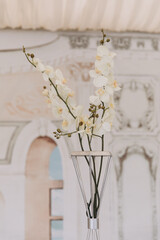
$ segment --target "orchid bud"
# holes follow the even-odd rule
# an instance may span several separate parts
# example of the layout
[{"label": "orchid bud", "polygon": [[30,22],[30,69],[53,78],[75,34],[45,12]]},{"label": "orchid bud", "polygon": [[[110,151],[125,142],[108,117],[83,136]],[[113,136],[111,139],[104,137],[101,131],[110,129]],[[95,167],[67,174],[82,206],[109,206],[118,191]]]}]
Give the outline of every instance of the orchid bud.
[{"label": "orchid bud", "polygon": [[79,121],[79,126],[82,126],[83,124],[82,120],[80,123]]},{"label": "orchid bud", "polygon": [[23,51],[25,54],[25,49],[24,45],[22,49]]}]

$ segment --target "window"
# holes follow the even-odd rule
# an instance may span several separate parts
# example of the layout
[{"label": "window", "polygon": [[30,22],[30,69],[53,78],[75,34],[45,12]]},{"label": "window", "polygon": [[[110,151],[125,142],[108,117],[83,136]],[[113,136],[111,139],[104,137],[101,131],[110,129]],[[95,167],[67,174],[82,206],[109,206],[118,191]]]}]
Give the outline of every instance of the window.
[{"label": "window", "polygon": [[62,240],[63,238],[63,183],[62,162],[58,146],[56,146],[55,142],[51,139],[47,137],[40,137],[35,139],[31,145],[27,155],[26,168],[26,193],[25,200],[26,204],[25,208],[25,220],[26,224],[25,229],[26,240],[36,240],[34,239],[43,240]]},{"label": "window", "polygon": [[49,175],[51,180],[55,183],[55,187],[52,187],[50,190],[50,239],[53,240],[62,240],[63,238],[63,179],[62,166],[62,162],[60,154],[59,149],[60,148],[56,147],[51,154],[49,166]]}]

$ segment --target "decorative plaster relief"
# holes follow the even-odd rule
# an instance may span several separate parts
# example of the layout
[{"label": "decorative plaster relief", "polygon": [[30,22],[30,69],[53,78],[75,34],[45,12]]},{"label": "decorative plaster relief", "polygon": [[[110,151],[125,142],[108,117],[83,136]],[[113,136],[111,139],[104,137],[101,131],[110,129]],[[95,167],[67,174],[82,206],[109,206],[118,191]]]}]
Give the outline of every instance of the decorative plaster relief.
[{"label": "decorative plaster relief", "polygon": [[69,41],[71,48],[87,48],[89,44],[89,36],[85,35],[69,35]]},{"label": "decorative plaster relief", "polygon": [[[159,38],[159,34],[154,34],[134,33],[118,33],[108,32],[107,34],[108,36],[111,40],[111,47],[116,50],[123,50],[138,51],[159,51],[159,42],[160,42]],[[87,31],[85,32],[59,32],[60,36],[69,38],[70,47],[73,48],[85,48],[98,45],[101,38],[99,37],[101,36],[100,32],[92,31]],[[93,43],[94,40],[94,45]]]},{"label": "decorative plaster relief", "polygon": [[[1,94],[0,109],[2,109],[0,117],[0,120],[3,121],[8,120],[13,121],[22,120],[26,121],[39,117],[45,116],[51,119],[52,117],[51,111],[47,107],[47,103],[46,105],[45,100],[41,93],[43,88],[44,82],[44,81],[40,79],[42,78],[41,74],[37,72],[33,72],[29,73],[24,73],[26,74],[21,73],[10,76],[10,75],[3,76],[3,77],[4,78],[0,79],[1,89]],[[8,89],[7,91],[5,90]]]},{"label": "decorative plaster relief", "polygon": [[11,122],[4,121],[6,122],[0,122],[0,144],[1,148],[0,149],[0,164],[7,164],[11,163],[11,159],[15,142],[21,130],[27,123],[27,122]]},{"label": "decorative plaster relief", "polygon": [[69,74],[73,80],[73,81],[77,81],[88,82],[90,81],[89,71],[94,68],[94,63],[92,62],[87,62],[79,61],[75,62],[72,60],[73,61],[68,64],[67,63],[66,70],[68,69]]},{"label": "decorative plaster relief", "polygon": [[13,134],[15,130],[15,127],[0,126],[0,161],[3,161],[6,157],[7,153],[7,149],[10,142],[12,138]]},{"label": "decorative plaster relief", "polygon": [[158,145],[154,141],[143,139],[143,138],[137,141],[137,138],[134,139],[134,140],[130,138],[127,138],[127,140],[123,138],[123,140],[121,141],[116,140],[116,142],[114,142],[113,151],[114,158],[115,162],[115,168],[117,179],[118,182],[123,173],[123,164],[125,160],[126,160],[128,155],[135,153],[137,153],[143,155],[146,160],[147,160],[150,174],[151,178],[152,176],[153,181],[156,181],[156,176],[158,164],[158,153],[159,153],[158,149]]},{"label": "decorative plaster relief", "polygon": [[156,99],[158,99],[158,95],[157,92],[159,85],[157,81],[151,77],[137,76],[123,76],[125,77],[116,77],[121,84],[122,90],[115,94],[116,114],[116,118],[114,126],[114,135],[121,132],[124,134],[128,134],[130,133],[134,135],[139,134],[145,134],[149,133],[152,134],[158,131],[159,126],[158,119],[158,112],[159,112]]},{"label": "decorative plaster relief", "polygon": [[[145,203],[141,209],[143,214],[139,213],[140,214],[139,218],[137,215],[137,221],[140,225],[143,224],[143,217],[146,216],[146,220],[144,220],[144,227],[148,222],[148,229],[146,229],[149,235],[145,237],[145,233],[146,232],[142,231],[142,238],[149,239],[158,240],[158,234],[157,211],[158,208],[156,198],[157,171],[158,167],[158,160],[159,152],[157,143],[152,140],[146,139],[142,139],[140,140],[136,138],[132,140],[129,138],[122,139],[117,140],[112,143],[112,147],[113,157],[115,165],[115,170],[117,179],[118,193],[118,204],[119,232],[119,240],[127,239],[128,230],[125,227],[127,223],[128,217],[131,221],[129,225],[133,230],[136,223],[135,219],[132,223],[135,214],[131,211],[132,207],[136,210],[140,207],[145,196],[149,196],[145,199]],[[135,196],[127,203],[125,199],[129,199],[130,195]],[[140,235],[141,230],[137,227],[137,231]],[[129,204],[130,213],[129,214],[127,206]],[[128,173],[134,176],[128,177]],[[137,203],[136,202],[138,198],[140,198]],[[127,179],[127,182],[123,181]],[[128,189],[132,187],[129,191]],[[134,232],[132,235],[136,233]]]},{"label": "decorative plaster relief", "polygon": [[159,49],[159,40],[156,38],[152,38],[152,46],[155,51],[158,51]]},{"label": "decorative plaster relief", "polygon": [[40,101],[41,96],[40,95],[40,90],[35,89],[37,90],[29,92],[28,91],[23,94],[19,95],[15,95],[12,101],[10,101],[6,102],[5,106],[7,111],[10,116],[20,116],[21,118],[28,119],[28,118],[32,119],[34,115],[35,116],[41,116],[42,114],[44,115],[46,114],[47,116],[49,112],[47,108],[47,105],[41,105],[39,99]]},{"label": "decorative plaster relief", "polygon": [[127,50],[131,47],[131,38],[129,37],[111,37],[112,43],[112,45],[114,49]]},{"label": "decorative plaster relief", "polygon": [[[38,48],[40,55],[45,57],[44,62],[53,62],[55,55],[58,60],[60,57],[57,52],[62,51],[62,53],[72,50],[76,51],[80,49],[85,49],[89,50],[93,49],[95,50],[97,45],[99,42],[101,34],[100,32],[90,31],[83,32],[69,31],[51,33],[44,30],[44,35],[47,36],[47,33],[50,37],[50,41],[46,42],[46,37],[44,37],[36,46],[33,37],[33,31],[26,30],[24,35],[19,32],[20,36],[21,35],[21,42],[26,42],[22,37],[27,35],[27,39],[30,41],[26,43],[28,47],[32,51],[36,53]],[[138,54],[146,59],[146,56],[154,59],[155,58],[159,59],[159,44],[160,40],[159,38],[159,34],[153,34],[131,33],[115,33],[109,32],[107,36],[111,38],[111,42],[108,46],[114,50],[118,50],[121,59],[120,52],[123,56],[125,54],[130,57],[134,57],[129,55],[131,54],[129,53],[136,54],[136,59],[138,58]],[[27,72],[31,70],[30,66],[25,61],[20,48],[13,44],[13,46],[9,46],[8,49],[0,49],[1,54],[0,59],[2,63],[0,68],[0,72],[3,74],[18,72],[22,71]],[[14,40],[17,36],[17,32],[11,30],[11,32],[8,30],[4,36],[6,36],[6,40],[12,37]],[[39,32],[37,30],[35,33],[36,39],[39,35]],[[5,37],[2,41],[5,42]],[[46,52],[49,53],[46,57]],[[50,53],[54,52],[54,54]]]},{"label": "decorative plaster relief", "polygon": [[67,79],[69,86],[70,84],[73,89],[73,85],[77,84],[77,82],[82,82],[87,83],[85,82],[90,82],[91,79],[89,75],[89,71],[94,68],[94,59],[95,55],[92,51],[88,53],[88,51],[82,51],[82,52],[78,54],[78,57],[73,51],[72,55],[68,54],[58,59],[59,60],[55,59],[52,63],[52,65],[56,68],[60,68]]}]

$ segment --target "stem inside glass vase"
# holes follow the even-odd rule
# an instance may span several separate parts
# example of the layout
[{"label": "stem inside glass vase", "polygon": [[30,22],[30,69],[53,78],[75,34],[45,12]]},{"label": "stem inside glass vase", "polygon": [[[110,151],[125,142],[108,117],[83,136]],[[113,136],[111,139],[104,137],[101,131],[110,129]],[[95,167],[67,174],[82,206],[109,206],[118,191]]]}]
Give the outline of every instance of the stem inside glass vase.
[{"label": "stem inside glass vase", "polygon": [[[99,213],[105,185],[108,174],[111,161],[111,156],[110,152],[101,151],[99,152],[91,151],[85,152],[87,151],[82,151],[80,152],[74,152],[71,154],[76,173],[80,187],[85,206],[86,210],[86,214],[88,219],[88,230],[87,239],[99,239]],[[88,167],[89,179],[89,185],[85,178],[86,178],[86,176],[82,177],[82,172],[80,168],[80,164],[83,160],[85,161]],[[85,189],[89,190],[89,196],[88,198]]]}]

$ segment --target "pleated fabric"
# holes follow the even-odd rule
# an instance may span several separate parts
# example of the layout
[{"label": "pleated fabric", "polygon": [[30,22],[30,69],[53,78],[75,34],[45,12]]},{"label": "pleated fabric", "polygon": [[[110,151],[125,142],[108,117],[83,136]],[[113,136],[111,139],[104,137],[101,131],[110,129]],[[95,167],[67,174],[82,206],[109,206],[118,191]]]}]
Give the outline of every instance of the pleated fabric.
[{"label": "pleated fabric", "polygon": [[156,33],[160,32],[160,0],[0,0],[0,28],[4,28],[8,27],[12,28],[35,29],[44,28],[44,29],[53,31],[60,30],[98,30],[102,28],[111,31],[132,31],[151,32]]}]

